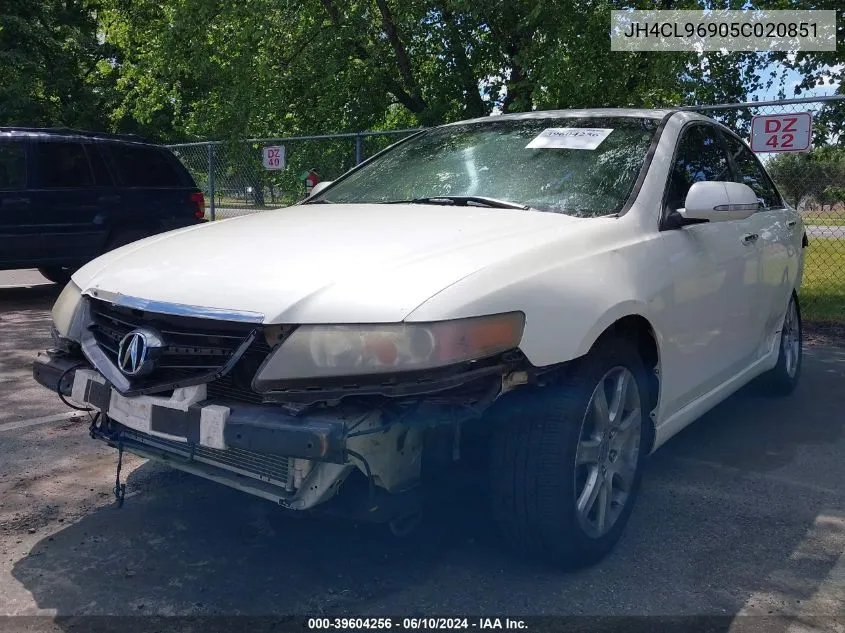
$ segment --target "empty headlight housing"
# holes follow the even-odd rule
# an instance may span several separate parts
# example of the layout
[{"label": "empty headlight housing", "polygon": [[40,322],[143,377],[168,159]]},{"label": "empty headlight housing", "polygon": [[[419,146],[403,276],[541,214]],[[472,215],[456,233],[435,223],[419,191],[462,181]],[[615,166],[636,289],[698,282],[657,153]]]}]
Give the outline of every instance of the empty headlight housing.
[{"label": "empty headlight housing", "polygon": [[275,383],[284,381],[425,370],[485,358],[518,347],[524,328],[524,316],[521,312],[426,323],[299,326],[267,360],[259,371],[255,381],[255,388],[260,391],[269,391]]},{"label": "empty headlight housing", "polygon": [[58,334],[62,337],[78,341],[80,325],[79,320],[79,316],[82,297],[81,289],[71,280],[61,292],[52,309],[52,316],[53,324]]}]

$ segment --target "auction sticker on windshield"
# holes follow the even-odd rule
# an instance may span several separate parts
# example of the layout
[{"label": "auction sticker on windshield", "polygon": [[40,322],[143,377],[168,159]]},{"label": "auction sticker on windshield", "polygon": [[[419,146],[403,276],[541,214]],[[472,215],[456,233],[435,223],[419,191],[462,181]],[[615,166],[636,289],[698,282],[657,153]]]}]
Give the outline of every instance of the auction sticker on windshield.
[{"label": "auction sticker on windshield", "polygon": [[556,149],[577,149],[594,150],[609,136],[613,129],[603,128],[546,128],[525,147],[529,149],[551,148]]}]

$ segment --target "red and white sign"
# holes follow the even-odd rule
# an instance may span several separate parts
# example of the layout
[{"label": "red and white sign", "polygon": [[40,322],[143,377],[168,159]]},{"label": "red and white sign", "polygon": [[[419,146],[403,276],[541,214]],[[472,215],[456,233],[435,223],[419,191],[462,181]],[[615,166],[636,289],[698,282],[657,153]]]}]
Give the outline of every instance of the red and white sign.
[{"label": "red and white sign", "polygon": [[266,170],[280,170],[285,169],[285,146],[275,146],[273,147],[263,147],[263,164]]},{"label": "red and white sign", "polygon": [[809,150],[811,145],[812,125],[812,117],[810,113],[795,113],[791,114],[753,116],[751,127],[751,149],[755,152],[801,152]]}]

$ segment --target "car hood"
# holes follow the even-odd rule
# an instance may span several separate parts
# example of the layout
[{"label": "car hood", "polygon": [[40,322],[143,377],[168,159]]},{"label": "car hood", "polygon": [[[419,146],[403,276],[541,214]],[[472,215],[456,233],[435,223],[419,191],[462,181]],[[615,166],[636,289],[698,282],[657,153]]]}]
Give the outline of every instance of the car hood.
[{"label": "car hood", "polygon": [[153,236],[100,256],[74,273],[73,280],[85,293],[114,301],[118,295],[187,306],[255,313],[266,323],[398,322],[436,293],[491,264],[593,225],[596,221],[534,211],[427,205],[373,205],[311,204],[261,212]]}]

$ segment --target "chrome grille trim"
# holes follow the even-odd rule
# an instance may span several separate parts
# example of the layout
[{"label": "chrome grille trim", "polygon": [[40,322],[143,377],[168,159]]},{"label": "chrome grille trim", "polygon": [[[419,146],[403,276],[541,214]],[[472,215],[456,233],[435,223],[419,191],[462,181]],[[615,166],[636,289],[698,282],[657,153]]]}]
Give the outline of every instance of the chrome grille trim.
[{"label": "chrome grille trim", "polygon": [[244,323],[259,324],[263,323],[265,316],[260,313],[189,305],[150,300],[119,294],[114,297],[113,303],[124,307],[163,314],[226,321],[232,321]]},{"label": "chrome grille trim", "polygon": [[[269,347],[265,344],[258,328],[242,323],[204,319],[200,322],[194,318],[128,310],[98,299],[87,298],[88,323],[82,338],[82,351],[88,359],[120,393],[126,396],[154,393],[171,389],[210,382],[230,372],[254,343],[261,343],[255,351],[260,355],[269,353]],[[162,332],[167,347],[162,350],[155,372],[141,379],[130,379],[122,374],[117,366],[117,353],[120,340],[130,331],[147,326]]]}]

